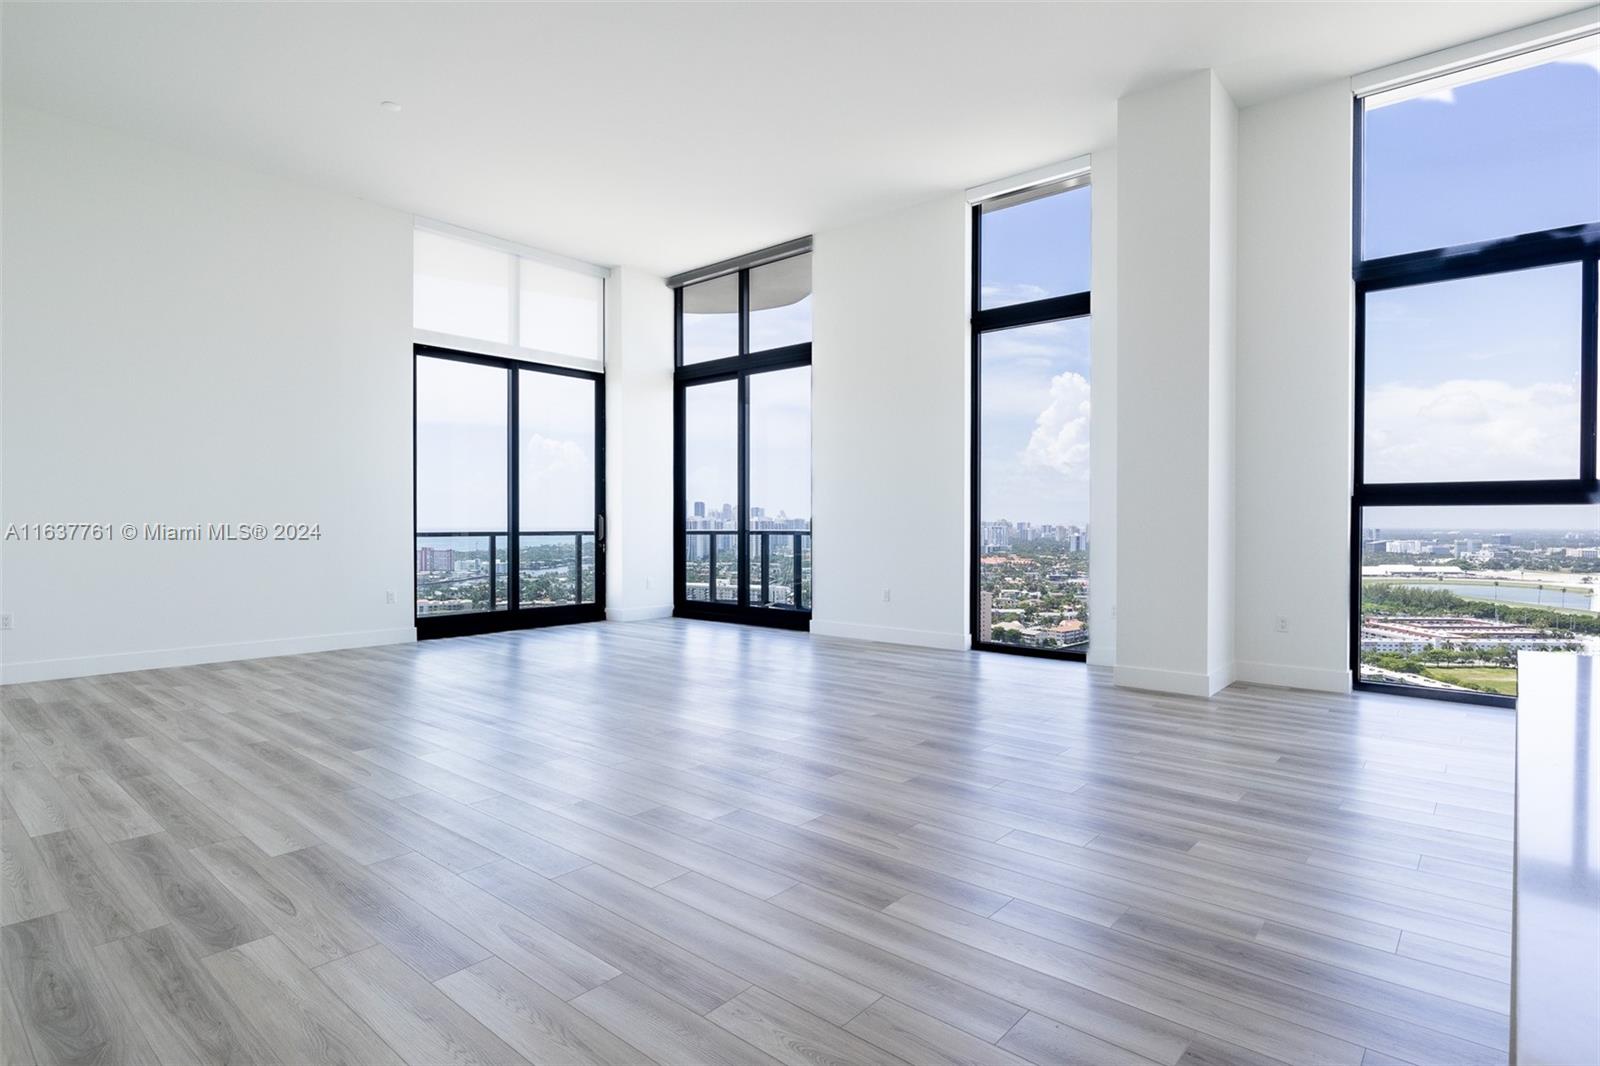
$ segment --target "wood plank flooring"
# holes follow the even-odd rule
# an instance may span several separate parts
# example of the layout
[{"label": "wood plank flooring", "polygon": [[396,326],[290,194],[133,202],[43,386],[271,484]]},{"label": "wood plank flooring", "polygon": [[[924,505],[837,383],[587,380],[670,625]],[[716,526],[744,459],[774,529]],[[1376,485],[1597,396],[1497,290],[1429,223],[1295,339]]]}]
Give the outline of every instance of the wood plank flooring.
[{"label": "wood plank flooring", "polygon": [[4,1060],[8,1063],[697,1063],[1128,1064],[1503,1063],[1507,1044],[1513,721],[1508,712],[1423,701],[1234,688],[1212,702],[1115,690],[1102,673],[1069,663],[858,644],[706,622],[595,625],[15,686],[0,691]]}]

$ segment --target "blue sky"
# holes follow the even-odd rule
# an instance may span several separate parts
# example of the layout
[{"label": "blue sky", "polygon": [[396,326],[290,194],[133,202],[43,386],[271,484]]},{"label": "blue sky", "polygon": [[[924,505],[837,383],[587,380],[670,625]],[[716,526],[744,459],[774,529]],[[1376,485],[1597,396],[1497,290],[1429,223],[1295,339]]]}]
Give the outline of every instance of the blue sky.
[{"label": "blue sky", "polygon": [[[981,519],[1086,526],[1089,515],[1090,331],[1088,317],[986,333],[981,341]],[[984,214],[981,243],[981,303],[985,309],[1084,291],[1090,287],[1090,185]]]},{"label": "blue sky", "polygon": [[1419,95],[1367,110],[1363,141],[1365,161],[1363,254],[1367,258],[1504,237],[1521,233],[1600,220],[1600,45],[1590,44],[1590,58],[1573,57]]},{"label": "blue sky", "polygon": [[1577,477],[1581,306],[1581,269],[1577,263],[1556,266],[1371,293],[1367,303],[1366,473],[1368,481],[1445,481]]},{"label": "blue sky", "polygon": [[1082,187],[988,212],[983,217],[981,244],[981,307],[989,308],[1086,291],[1090,288],[1090,230],[1091,186]]},{"label": "blue sky", "polygon": [[[1574,264],[1371,294],[1367,307],[1366,473],[1370,481],[1574,477],[1577,473],[1581,273]],[[1497,239],[1546,228],[1600,221],[1600,47],[1589,52],[1367,108],[1364,133],[1363,249],[1368,258],[1434,247]],[[1493,519],[1538,528],[1595,521],[1593,509],[1525,508],[1496,512]],[[1453,509],[1434,518],[1447,524],[1471,523],[1473,515]]]}]

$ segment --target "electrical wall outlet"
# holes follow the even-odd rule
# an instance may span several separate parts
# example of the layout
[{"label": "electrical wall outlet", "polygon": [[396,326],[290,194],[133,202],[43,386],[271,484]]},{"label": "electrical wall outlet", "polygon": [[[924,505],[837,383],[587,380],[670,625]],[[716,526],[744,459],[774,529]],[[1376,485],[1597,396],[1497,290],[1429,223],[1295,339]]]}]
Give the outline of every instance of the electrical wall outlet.
[{"label": "electrical wall outlet", "polygon": [[13,629],[13,616],[7,612],[0,615],[0,631],[8,631]]},{"label": "electrical wall outlet", "polygon": [[388,605],[396,605],[396,593],[392,590],[386,590],[385,595],[385,603]]},{"label": "electrical wall outlet", "polygon": [[1276,616],[1275,624],[1276,632],[1284,634],[1289,633],[1289,621],[1287,616]]},{"label": "electrical wall outlet", "polygon": [[882,591],[882,601],[887,604],[891,602],[891,590],[885,587]]}]

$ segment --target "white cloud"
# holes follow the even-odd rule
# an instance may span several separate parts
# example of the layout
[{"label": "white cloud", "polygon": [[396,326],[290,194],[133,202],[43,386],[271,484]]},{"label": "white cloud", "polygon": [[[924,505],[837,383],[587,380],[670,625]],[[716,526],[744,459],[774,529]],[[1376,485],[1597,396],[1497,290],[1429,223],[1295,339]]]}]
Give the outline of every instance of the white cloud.
[{"label": "white cloud", "polygon": [[1579,391],[1570,384],[1546,383],[1518,386],[1495,380],[1456,379],[1425,387],[1401,384],[1382,385],[1370,392],[1366,405],[1366,474],[1370,481],[1486,480],[1577,476],[1576,464]]},{"label": "white cloud", "polygon": [[1600,72],[1600,48],[1589,48],[1556,61],[1565,64],[1586,66]]},{"label": "white cloud", "polygon": [[1037,415],[1034,428],[1022,454],[1022,461],[1026,466],[1046,468],[1077,480],[1086,480],[1089,474],[1090,428],[1090,385],[1082,375],[1069,371],[1054,377],[1051,381],[1048,406]]},{"label": "white cloud", "polygon": [[1029,283],[992,282],[982,285],[983,306],[988,307],[1003,306],[1042,299],[1054,295],[1046,289],[1036,284]]}]

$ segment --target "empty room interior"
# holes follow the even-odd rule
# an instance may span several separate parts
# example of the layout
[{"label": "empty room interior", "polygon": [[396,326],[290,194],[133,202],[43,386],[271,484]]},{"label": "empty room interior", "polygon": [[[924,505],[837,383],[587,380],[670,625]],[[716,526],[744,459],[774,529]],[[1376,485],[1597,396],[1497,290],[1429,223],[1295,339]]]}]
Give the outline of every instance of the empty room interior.
[{"label": "empty room interior", "polygon": [[1600,1066],[1600,7],[1567,2],[663,3],[3,3],[0,9],[0,1063],[969,1066]]}]

